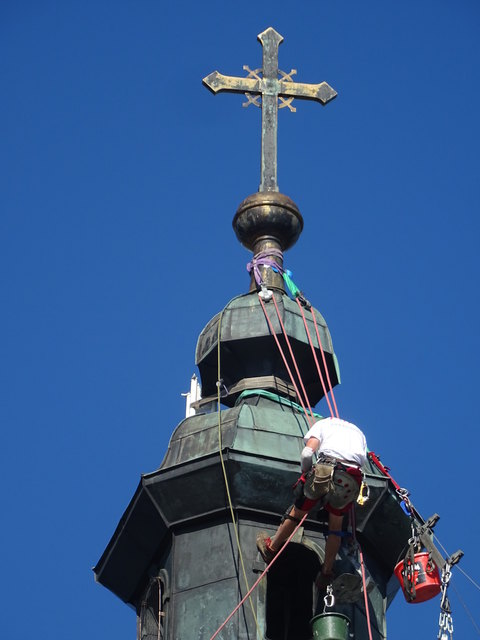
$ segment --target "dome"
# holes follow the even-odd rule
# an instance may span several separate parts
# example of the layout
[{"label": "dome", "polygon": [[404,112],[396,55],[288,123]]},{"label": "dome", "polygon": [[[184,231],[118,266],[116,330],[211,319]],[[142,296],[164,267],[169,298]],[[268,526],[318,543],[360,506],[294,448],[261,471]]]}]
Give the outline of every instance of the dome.
[{"label": "dome", "polygon": [[[251,292],[239,296],[230,301],[225,308],[208,323],[199,336],[196,349],[196,361],[200,374],[204,400],[217,398],[217,380],[221,379],[222,403],[232,407],[238,396],[243,390],[260,388],[273,391],[298,402],[297,394],[275,339],[271,332],[257,292]],[[275,301],[307,393],[310,406],[314,406],[324,395],[322,386],[299,305],[281,291],[274,291]],[[323,316],[314,307],[304,311],[308,328],[323,376],[326,380],[324,367],[312,316],[314,313],[332,387],[341,381],[330,334]],[[265,308],[298,387],[299,383],[274,302],[265,302]],[[220,372],[218,357],[218,344],[220,344]]]}]

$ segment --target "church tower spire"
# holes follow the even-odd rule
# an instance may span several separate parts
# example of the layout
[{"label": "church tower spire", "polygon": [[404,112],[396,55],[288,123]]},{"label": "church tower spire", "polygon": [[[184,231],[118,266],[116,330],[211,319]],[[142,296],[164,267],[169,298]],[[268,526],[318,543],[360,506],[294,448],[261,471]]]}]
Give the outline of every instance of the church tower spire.
[{"label": "church tower spire", "polygon": [[[337,95],[326,82],[315,85],[294,82],[295,69],[286,74],[278,69],[278,48],[283,39],[272,27],[257,36],[263,48],[263,69],[249,70],[246,78],[227,77],[215,71],[203,80],[211,92],[232,91],[246,93],[247,103],[262,107],[261,181],[259,191],[247,197],[239,206],[232,223],[238,240],[252,253],[250,291],[233,299],[208,323],[199,336],[196,353],[203,397],[189,404],[191,413],[174,429],[164,459],[157,470],[141,476],[140,483],[94,571],[96,579],[135,609],[138,617],[138,640],[209,640],[239,602],[265,566],[255,547],[256,533],[265,529],[274,532],[291,498],[291,487],[298,478],[300,454],[310,418],[299,403],[299,371],[311,407],[327,393],[320,383],[316,360],[332,388],[341,381],[328,326],[320,313],[308,305],[309,316],[305,318],[297,303],[286,295],[282,275],[284,254],[298,239],[303,228],[303,219],[295,203],[277,189],[277,108],[287,107],[294,112],[293,98],[316,100],[325,105]],[[225,627],[221,637],[230,640],[311,640],[310,621],[316,610],[314,580],[324,557],[326,523],[320,513],[310,516],[256,590]],[[391,580],[394,566],[411,533],[410,523],[387,477],[369,462],[364,469],[370,489],[370,500],[357,515],[357,532],[365,551],[374,640],[385,638],[385,610],[400,586]],[[368,638],[365,608],[347,588],[341,603],[355,640]],[[276,346],[289,344],[298,366],[294,373]],[[338,562],[344,572],[357,572],[354,559],[344,549]],[[308,334],[318,336],[316,344],[309,344]],[[274,307],[279,312],[266,318]]]}]

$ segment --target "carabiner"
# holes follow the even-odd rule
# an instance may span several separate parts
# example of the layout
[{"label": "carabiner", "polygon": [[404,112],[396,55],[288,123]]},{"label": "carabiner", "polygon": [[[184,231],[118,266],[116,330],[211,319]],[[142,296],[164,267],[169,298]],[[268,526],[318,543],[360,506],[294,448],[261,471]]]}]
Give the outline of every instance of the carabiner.
[{"label": "carabiner", "polygon": [[334,606],[335,602],[335,599],[333,593],[333,589],[332,585],[328,585],[327,588],[327,592],[325,596],[324,597],[324,614],[326,608],[330,608]]}]

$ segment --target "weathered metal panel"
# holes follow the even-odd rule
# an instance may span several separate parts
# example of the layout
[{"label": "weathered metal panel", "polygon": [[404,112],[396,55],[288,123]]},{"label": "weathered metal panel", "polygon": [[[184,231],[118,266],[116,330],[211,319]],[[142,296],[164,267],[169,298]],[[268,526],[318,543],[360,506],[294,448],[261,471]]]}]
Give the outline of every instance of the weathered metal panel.
[{"label": "weathered metal panel", "polygon": [[[206,356],[216,345],[218,337],[218,323],[221,315],[221,323],[220,340],[225,342],[239,340],[245,341],[254,337],[269,336],[270,330],[256,292],[252,292],[237,297],[230,301],[221,314],[217,314],[206,326],[198,338],[196,350],[196,362]],[[297,304],[286,295],[275,293],[276,298],[283,324],[289,336],[308,344],[308,339],[301,313]],[[318,310],[312,307],[312,311],[315,315],[323,348],[330,353],[334,350],[330,334],[325,320]],[[274,331],[278,334],[282,334],[282,328],[278,319],[273,303],[268,303],[267,308]],[[310,312],[304,311],[310,333],[316,344],[316,335],[313,321]]]},{"label": "weathered metal panel", "polygon": [[222,510],[226,508],[225,489],[223,477],[218,456],[213,457],[183,465],[180,469],[176,468],[144,476],[143,483],[153,502],[162,513],[170,526],[177,522],[187,520],[217,510]]},{"label": "weathered metal panel", "polygon": [[249,427],[259,431],[266,431],[278,434],[283,434],[299,438],[299,443],[309,428],[308,422],[304,414],[297,410],[266,398],[257,397],[255,405],[252,398],[248,398],[242,403],[240,413],[238,417],[238,427]]},{"label": "weathered metal panel", "polygon": [[[218,414],[215,412],[188,417],[179,424],[172,435],[166,455],[162,463],[161,468],[169,467],[183,463],[217,452],[219,447]],[[222,437],[222,446],[227,447],[232,446],[235,435],[238,416],[240,408],[222,411],[221,419],[222,427],[221,431]]]},{"label": "weathered metal panel", "polygon": [[[237,578],[232,578],[221,583],[207,584],[192,590],[175,594],[175,605],[172,615],[172,622],[174,630],[171,636],[172,640],[209,640],[238,603],[239,596]],[[249,632],[244,620],[243,611],[236,613],[222,632],[220,638],[224,640],[255,640],[256,631],[254,625],[250,626],[251,632]]]},{"label": "weathered metal panel", "polygon": [[201,525],[193,528],[174,536],[174,555],[173,588],[175,592],[189,590],[213,582],[218,582],[237,577],[237,553],[233,524],[226,522],[212,526]]},{"label": "weathered metal panel", "polygon": [[[256,291],[234,299],[207,325],[198,338],[196,353],[196,363],[199,369],[204,396],[215,395],[218,376],[218,325],[221,316],[220,339],[221,374],[225,387],[229,389],[243,379],[264,376],[275,376],[289,383],[290,378],[267,321]],[[324,394],[303,321],[298,305],[285,295],[275,292],[275,297],[283,323],[300,370],[311,404],[315,405]],[[331,382],[334,387],[339,381],[339,372],[329,331],[321,314],[312,308],[317,323]],[[288,351],[274,304],[269,302],[266,307],[274,331],[278,336],[289,359]],[[306,310],[305,315],[310,334],[320,366],[324,368],[311,313]],[[236,396],[223,398],[225,404],[232,406]]]},{"label": "weathered metal panel", "polygon": [[261,512],[269,512],[278,516],[278,524],[282,515],[292,500],[292,485],[298,477],[298,470],[292,465],[285,463],[272,464],[272,461],[262,460],[239,454],[232,453],[229,458],[228,465],[228,474],[231,493],[236,507],[242,507],[257,510]]},{"label": "weathered metal panel", "polygon": [[235,438],[234,444],[232,448],[237,451],[241,451],[257,455],[280,458],[286,461],[294,461],[298,464],[300,453],[302,446],[300,439],[296,439],[291,436],[280,433],[249,429],[238,429]]},{"label": "weathered metal panel", "polygon": [[[174,578],[173,591],[175,599],[173,638],[186,639],[209,639],[235,607],[246,590],[239,568],[239,555],[232,523],[227,521],[189,528],[175,536],[174,551],[175,560],[173,570]],[[236,640],[255,640],[256,635],[255,626],[249,603],[247,603],[230,621],[221,634],[221,638]],[[258,529],[243,526],[239,523],[238,529],[249,585],[253,584],[256,575],[252,570],[253,559],[256,554],[255,536]]]},{"label": "weathered metal panel", "polygon": [[159,547],[169,534],[167,527],[148,495],[140,485],[121,519],[113,536],[94,570],[97,581],[112,591],[125,602],[133,604],[133,599]]}]

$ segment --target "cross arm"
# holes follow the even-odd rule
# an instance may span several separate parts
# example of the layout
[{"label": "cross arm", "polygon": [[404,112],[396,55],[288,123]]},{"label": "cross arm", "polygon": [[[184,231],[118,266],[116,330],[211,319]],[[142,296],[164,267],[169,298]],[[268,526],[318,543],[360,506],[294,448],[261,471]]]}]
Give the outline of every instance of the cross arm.
[{"label": "cross arm", "polygon": [[261,93],[261,81],[254,78],[246,78],[226,76],[216,71],[214,71],[202,80],[203,84],[211,91],[215,94],[222,91],[227,91],[245,93],[245,92],[256,93]]},{"label": "cross arm", "polygon": [[312,84],[280,81],[279,95],[286,96],[291,96],[297,98],[309,99],[318,101],[324,104],[326,104],[337,96],[337,92],[325,82],[317,84]]}]

